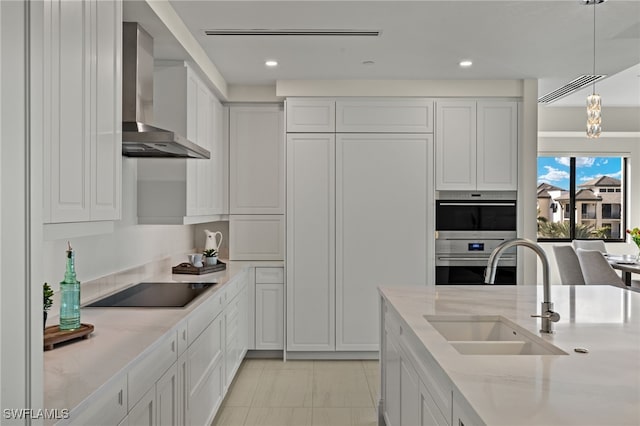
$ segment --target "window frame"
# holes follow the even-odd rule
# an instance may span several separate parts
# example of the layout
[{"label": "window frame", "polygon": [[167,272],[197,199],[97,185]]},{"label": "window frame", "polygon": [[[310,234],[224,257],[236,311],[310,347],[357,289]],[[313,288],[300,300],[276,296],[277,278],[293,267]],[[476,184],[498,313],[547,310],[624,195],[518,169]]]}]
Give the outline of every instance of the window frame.
[{"label": "window frame", "polygon": [[[537,163],[540,157],[562,157],[569,158],[570,162],[569,167],[569,206],[573,206],[569,209],[569,232],[570,234],[568,238],[541,238],[536,233],[536,238],[537,242],[545,243],[570,242],[576,239],[585,240],[581,238],[575,238],[576,232],[576,214],[581,214],[577,211],[576,204],[576,158],[588,157],[603,158],[607,157],[612,158],[620,158],[622,161],[621,189],[614,191],[621,193],[621,203],[620,210],[622,218],[620,225],[620,238],[597,238],[607,243],[626,242],[626,233],[629,201],[628,196],[628,163],[629,157],[625,155],[604,153],[595,154],[593,153],[567,154],[553,153],[544,153],[538,152],[536,159]],[[562,214],[564,220],[566,212]],[[538,186],[538,182],[536,178],[536,186]]]}]

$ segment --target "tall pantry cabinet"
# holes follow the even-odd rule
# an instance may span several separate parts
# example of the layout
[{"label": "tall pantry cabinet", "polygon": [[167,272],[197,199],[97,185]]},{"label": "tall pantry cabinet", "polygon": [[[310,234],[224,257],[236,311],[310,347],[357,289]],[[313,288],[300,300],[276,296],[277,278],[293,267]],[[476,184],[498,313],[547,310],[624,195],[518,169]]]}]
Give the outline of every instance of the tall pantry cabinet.
[{"label": "tall pantry cabinet", "polygon": [[44,223],[53,223],[103,221],[121,219],[121,96],[122,2],[118,0],[94,0],[72,1],[48,0],[43,3],[44,9],[44,133],[46,137],[44,147]]},{"label": "tall pantry cabinet", "polygon": [[[383,285],[425,285],[427,278],[427,234],[429,189],[432,178],[432,102],[428,100],[370,100],[366,101],[287,99],[287,258],[287,351],[377,351],[379,346],[377,287]],[[318,124],[329,123],[329,127],[318,133],[296,133],[305,130],[304,123],[310,123],[312,131],[318,129]],[[335,128],[330,127],[333,121],[325,113],[332,110],[333,103],[336,111]],[[314,118],[310,111],[323,112]]]}]

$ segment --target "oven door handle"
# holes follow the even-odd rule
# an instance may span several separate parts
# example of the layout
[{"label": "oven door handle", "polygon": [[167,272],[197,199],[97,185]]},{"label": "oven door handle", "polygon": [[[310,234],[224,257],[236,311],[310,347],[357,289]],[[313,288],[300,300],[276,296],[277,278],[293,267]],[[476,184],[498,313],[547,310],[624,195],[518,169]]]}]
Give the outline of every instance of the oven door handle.
[{"label": "oven door handle", "polygon": [[502,203],[498,202],[484,203],[471,203],[451,202],[440,202],[439,205],[442,206],[506,206],[504,207],[514,206],[515,208],[515,203],[511,202],[506,202]]},{"label": "oven door handle", "polygon": [[[488,262],[489,257],[484,258],[480,257],[467,257],[447,256],[438,256],[438,260],[442,260],[465,261],[477,261]],[[499,259],[505,261],[510,260],[514,260],[517,258],[510,256],[503,256]]]}]

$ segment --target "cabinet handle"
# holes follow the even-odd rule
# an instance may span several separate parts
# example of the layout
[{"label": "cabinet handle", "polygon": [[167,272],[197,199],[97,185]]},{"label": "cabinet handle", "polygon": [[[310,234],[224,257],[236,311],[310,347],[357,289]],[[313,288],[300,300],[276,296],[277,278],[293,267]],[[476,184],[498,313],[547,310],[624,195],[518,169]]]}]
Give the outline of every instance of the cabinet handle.
[{"label": "cabinet handle", "polygon": [[118,403],[119,405],[123,405],[123,391],[121,388],[118,393]]},{"label": "cabinet handle", "polygon": [[186,335],[186,330],[183,330],[182,333],[182,337],[185,342],[187,340]]},{"label": "cabinet handle", "polygon": [[174,352],[176,351],[176,341],[173,341],[172,339],[171,344],[171,351]]}]

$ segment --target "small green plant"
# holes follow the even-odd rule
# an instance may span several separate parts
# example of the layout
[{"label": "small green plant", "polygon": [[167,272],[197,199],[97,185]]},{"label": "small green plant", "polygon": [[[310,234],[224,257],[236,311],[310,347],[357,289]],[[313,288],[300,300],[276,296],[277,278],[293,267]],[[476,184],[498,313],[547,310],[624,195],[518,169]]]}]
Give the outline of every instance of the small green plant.
[{"label": "small green plant", "polygon": [[45,312],[49,310],[52,306],[53,302],[52,298],[54,293],[50,286],[45,282],[43,285],[43,309]]},{"label": "small green plant", "polygon": [[204,250],[203,255],[206,257],[215,257],[219,254],[218,253],[216,249],[206,249],[208,250]]}]

